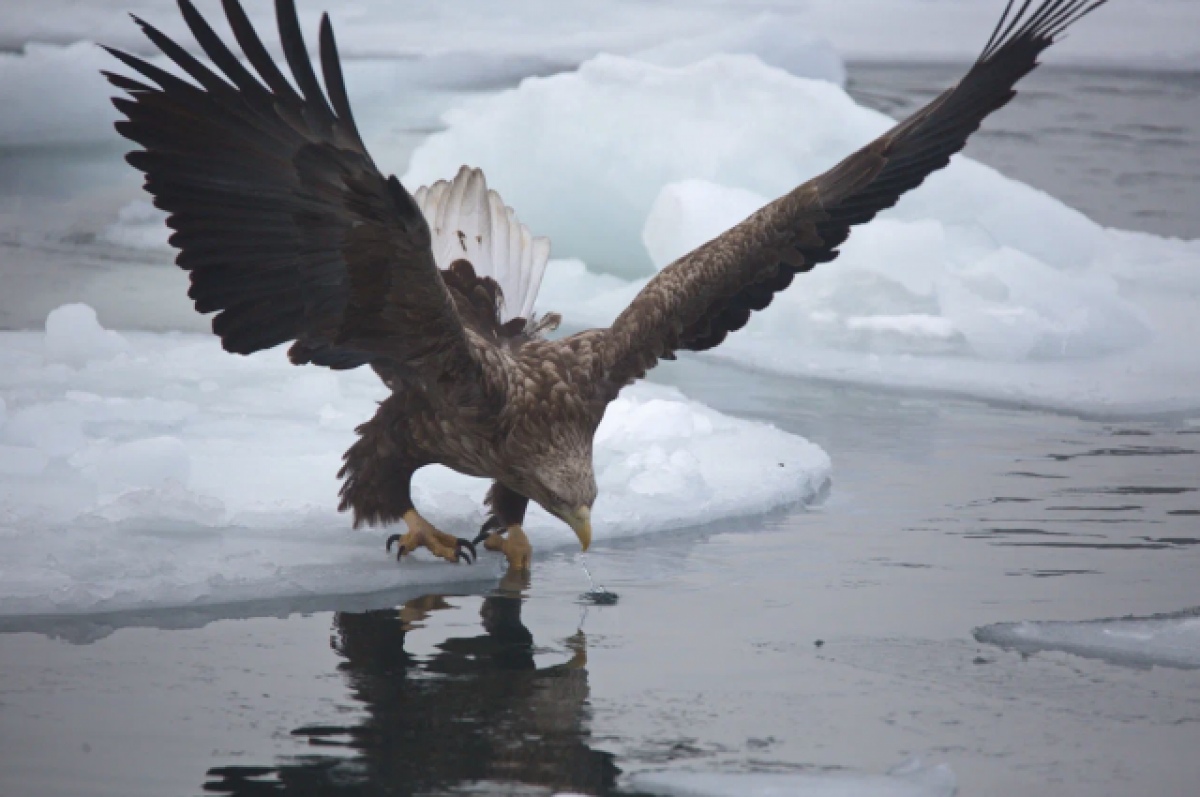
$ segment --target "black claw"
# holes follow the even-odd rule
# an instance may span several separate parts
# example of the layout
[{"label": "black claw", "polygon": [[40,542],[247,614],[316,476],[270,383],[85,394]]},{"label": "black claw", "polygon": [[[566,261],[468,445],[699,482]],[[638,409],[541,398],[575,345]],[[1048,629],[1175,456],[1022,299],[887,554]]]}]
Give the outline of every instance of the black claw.
[{"label": "black claw", "polygon": [[456,538],[456,546],[458,550],[460,558],[466,558],[469,564],[473,564],[477,557],[477,552],[474,543],[461,538]]},{"label": "black claw", "polygon": [[483,542],[491,535],[491,531],[486,525],[474,539],[471,544],[474,551],[474,547]]},{"label": "black claw", "polygon": [[[398,534],[394,534],[387,538],[385,545],[385,551],[390,552],[392,545],[401,541],[401,535]],[[399,544],[396,557],[398,562],[402,558],[405,552],[405,547],[403,544]]]}]

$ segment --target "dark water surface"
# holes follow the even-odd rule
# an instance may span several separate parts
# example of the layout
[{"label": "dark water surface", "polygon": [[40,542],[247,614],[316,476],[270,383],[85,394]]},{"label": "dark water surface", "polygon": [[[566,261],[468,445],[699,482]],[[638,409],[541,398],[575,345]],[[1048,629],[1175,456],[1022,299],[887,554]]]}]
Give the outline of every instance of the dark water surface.
[{"label": "dark water surface", "polygon": [[769,420],[826,446],[835,464],[834,485],[824,504],[691,532],[601,547],[588,554],[588,568],[621,599],[615,606],[585,606],[586,580],[574,553],[538,557],[531,578],[503,577],[492,557],[476,566],[485,582],[450,594],[407,593],[73,619],[7,621],[0,637],[0,794],[95,795],[236,794],[352,795],[617,793],[631,774],[658,769],[785,772],[834,769],[880,772],[914,755],[952,766],[963,794],[1194,795],[1200,774],[1200,671],[1128,668],[1060,653],[1025,655],[974,642],[972,629],[990,622],[1145,615],[1199,606],[1200,427],[1183,418],[1101,423],[948,400],[806,384],[683,361],[664,372],[665,378],[721,410]]},{"label": "dark water surface", "polygon": [[[1138,72],[1054,67],[1051,63],[1023,78],[1017,96],[1001,113],[993,114],[969,141],[964,153],[1014,178],[1044,190],[1103,225],[1189,239],[1200,238],[1200,72]],[[849,92],[858,102],[898,118],[906,117],[958,80],[964,71],[961,65],[912,65],[854,64],[850,70]]]}]

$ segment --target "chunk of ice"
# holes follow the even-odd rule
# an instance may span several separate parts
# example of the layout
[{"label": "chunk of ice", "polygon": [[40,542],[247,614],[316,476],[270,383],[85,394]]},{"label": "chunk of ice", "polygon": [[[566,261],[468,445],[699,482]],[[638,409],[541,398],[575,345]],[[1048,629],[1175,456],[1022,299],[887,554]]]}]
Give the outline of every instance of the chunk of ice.
[{"label": "chunk of ice", "polygon": [[102,231],[103,239],[116,245],[135,249],[156,250],[170,250],[169,238],[173,232],[166,224],[167,214],[146,200],[138,199],[127,204],[119,210],[117,220]]},{"label": "chunk of ice", "polygon": [[[369,592],[398,586],[489,579],[495,571],[487,566],[452,566],[419,554],[398,564],[383,552],[383,530],[351,530],[349,516],[336,512],[340,455],[355,440],[354,426],[370,417],[387,390],[367,369],[339,374],[313,367],[294,368],[278,350],[241,358],[228,355],[213,336],[130,332],[123,336],[123,356],[77,369],[45,361],[48,333],[0,331],[0,539],[0,615],[76,613],[147,607],[210,604],[253,599]],[[639,385],[622,393],[600,426],[594,458],[602,493],[593,511],[595,542],[714,522],[809,500],[828,480],[830,460],[819,447],[771,427],[726,417],[665,388]],[[413,486],[416,504],[435,524],[468,538],[481,526],[486,482],[432,466],[419,472]],[[526,528],[538,551],[578,546],[572,531],[536,507],[528,515]],[[108,340],[88,307],[73,307],[54,316],[85,338]]]},{"label": "chunk of ice", "polygon": [[1200,608],[1174,614],[1143,618],[1128,618],[1075,622],[1025,622],[996,624],[976,629],[974,635],[978,641],[1024,652],[1061,651],[1089,658],[1101,659],[1115,664],[1138,667],[1163,666],[1187,669],[1200,669]]},{"label": "chunk of ice", "polygon": [[103,328],[99,323],[95,311],[89,306],[82,304],[68,304],[55,309],[47,316],[45,328],[44,349],[46,361],[50,363],[61,363],[77,367],[86,365],[89,361],[109,359],[128,349],[128,344],[120,334]]},{"label": "chunk of ice", "polygon": [[660,270],[672,262],[742,221],[766,204],[768,199],[750,191],[726,188],[707,181],[691,179],[669,184],[663,187],[651,208],[642,231],[642,241],[656,270]]},{"label": "chunk of ice", "polygon": [[[1154,338],[1147,315],[1120,293],[1117,280],[1096,263],[1106,231],[1061,204],[975,164],[965,163],[948,168],[951,180],[931,179],[928,186],[904,198],[895,212],[853,231],[838,260],[806,274],[775,300],[775,307],[753,318],[747,333],[760,351],[783,350],[789,340],[801,340],[810,346],[875,353],[956,354],[1003,361],[1075,359],[1101,356],[1138,347]],[[726,230],[767,201],[747,191],[693,180],[664,186],[647,221],[642,237],[658,268]],[[1054,227],[1054,235],[1040,234],[1028,214],[1036,214]]]},{"label": "chunk of ice", "polygon": [[926,766],[915,759],[881,776],[849,772],[775,773],[744,773],[658,772],[635,775],[631,780],[638,789],[670,797],[951,797],[957,793],[957,780],[947,765]]},{"label": "chunk of ice", "polygon": [[[966,158],[958,157],[870,224],[855,229],[837,260],[804,275],[711,354],[754,367],[800,375],[937,390],[1094,413],[1167,411],[1200,407],[1200,363],[1190,349],[1192,308],[1200,297],[1200,245],[1106,230],[1053,198]],[[607,56],[588,61],[578,72],[527,80],[519,88],[475,102],[446,116],[448,129],[431,137],[414,154],[408,179],[413,183],[451,172],[462,162],[479,164],[533,228],[552,237],[556,254],[580,257],[587,263],[557,261],[550,266],[538,309],[562,311],[568,328],[610,323],[644,284],[642,279],[828,167],[892,126],[893,119],[858,106],[836,85],[794,77],[752,58],[724,55],[673,69]],[[602,283],[604,273],[621,275],[626,283]]]},{"label": "chunk of ice", "polygon": [[687,66],[717,54],[754,55],[770,66],[778,68],[800,77],[823,80],[842,86],[846,81],[846,67],[841,57],[824,37],[797,29],[793,21],[774,13],[763,13],[746,20],[739,20],[710,32],[673,39],[633,53],[634,58],[665,66]]},{"label": "chunk of ice", "polygon": [[685,179],[704,179],[769,196],[777,195],[828,167],[847,152],[847,141],[864,141],[887,125],[886,117],[856,105],[840,88],[826,81],[798,78],[748,55],[717,55],[684,67],[666,67],[603,54],[583,64],[578,71],[523,81],[518,88],[475,100],[445,115],[447,129],[430,137],[414,152],[404,184],[416,186],[453,174],[463,162],[482,167],[490,183],[537,234],[550,236],[556,256],[579,257],[593,267],[629,276],[651,272],[651,263],[640,243],[644,222],[663,186]]}]

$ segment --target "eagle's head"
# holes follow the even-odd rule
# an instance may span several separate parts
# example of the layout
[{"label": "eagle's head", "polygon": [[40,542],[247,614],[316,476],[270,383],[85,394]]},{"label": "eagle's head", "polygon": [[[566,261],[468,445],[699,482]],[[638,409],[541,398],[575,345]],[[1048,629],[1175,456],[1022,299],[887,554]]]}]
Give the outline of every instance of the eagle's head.
[{"label": "eagle's head", "polygon": [[591,543],[591,509],[598,494],[592,460],[591,438],[564,442],[560,439],[551,446],[540,447],[537,455],[524,460],[529,465],[522,469],[518,483],[511,486],[569,525],[579,539],[582,549],[586,551]]},{"label": "eagle's head", "polygon": [[560,479],[552,479],[554,486],[547,485],[546,497],[535,499],[549,512],[567,523],[575,533],[580,542],[582,550],[587,551],[591,541],[591,508],[597,496],[597,490],[590,459],[586,463],[586,472]]}]

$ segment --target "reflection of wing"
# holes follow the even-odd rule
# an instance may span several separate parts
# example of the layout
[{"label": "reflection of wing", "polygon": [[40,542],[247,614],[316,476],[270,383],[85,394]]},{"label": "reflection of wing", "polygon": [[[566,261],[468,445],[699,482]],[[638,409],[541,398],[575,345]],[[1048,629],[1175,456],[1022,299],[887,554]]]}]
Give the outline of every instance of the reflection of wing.
[{"label": "reflection of wing", "polygon": [[1045,0],[1030,13],[1031,0],[1025,0],[1014,15],[1011,1],[984,51],[962,81],[885,134],[822,175],[793,190],[722,235],[676,261],[653,278],[609,329],[581,333],[579,344],[601,352],[608,385],[615,388],[642,375],[661,358],[670,358],[677,349],[700,351],[714,347],[747,322],[751,312],[768,307],[775,293],[788,287],[795,274],[834,259],[853,226],[870,221],[878,212],[894,205],[903,193],[920,185],[929,174],[945,166],[989,113],[1003,106],[1015,95],[1014,84],[1037,65],[1036,59],[1066,27],[1102,4],[1106,0]]},{"label": "reflection of wing", "polygon": [[145,187],[169,214],[179,265],[192,273],[190,295],[200,313],[219,311],[212,328],[228,351],[245,354],[293,340],[291,360],[347,368],[382,358],[414,370],[429,381],[451,373],[458,379],[481,375],[476,354],[432,257],[429,228],[415,201],[394,177],[382,177],[366,151],[351,114],[329,18],[323,17],[319,43],[328,103],[310,64],[292,0],[277,1],[277,14],[284,53],[299,92],[294,89],[270,57],[236,0],[223,0],[231,28],[256,75],[243,66],[187,0],[179,0],[184,18],[219,74],[209,69],[156,29],[138,20],[150,40],[195,81],[195,86],[133,56],[110,49],[111,53],[157,86],[107,73],[109,80],[132,97],[113,100],[129,120],[117,123],[118,132],[145,148],[128,156],[129,163],[146,173]]}]

